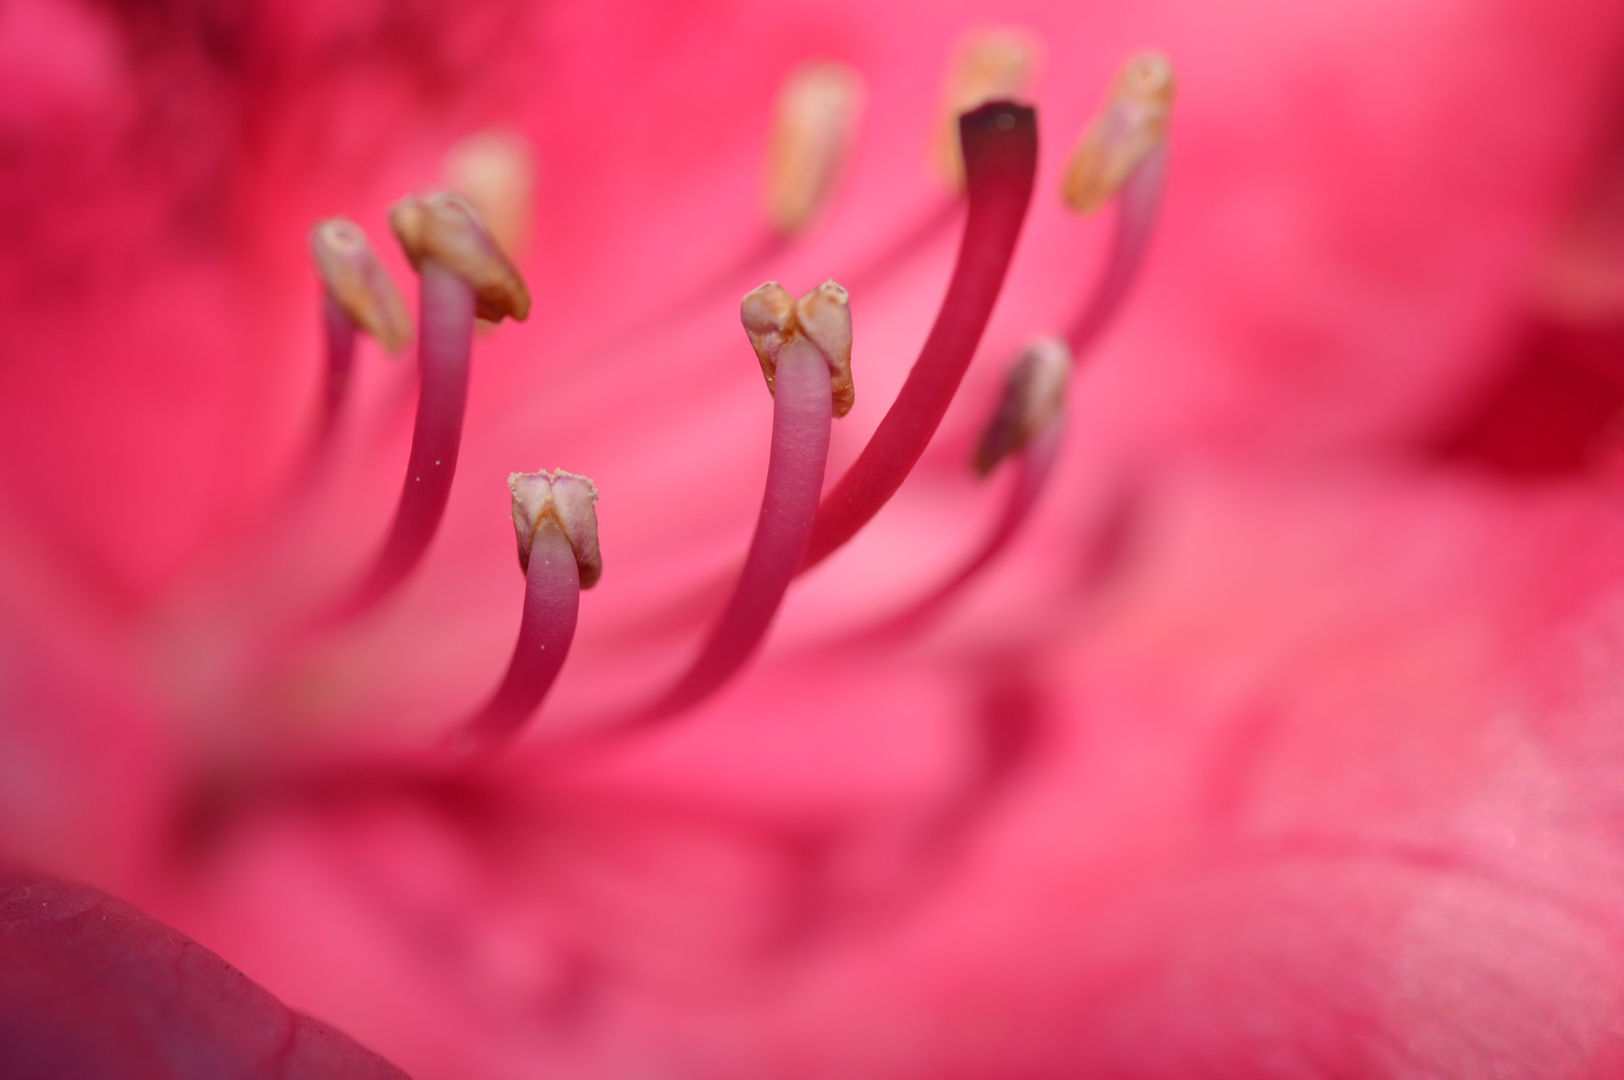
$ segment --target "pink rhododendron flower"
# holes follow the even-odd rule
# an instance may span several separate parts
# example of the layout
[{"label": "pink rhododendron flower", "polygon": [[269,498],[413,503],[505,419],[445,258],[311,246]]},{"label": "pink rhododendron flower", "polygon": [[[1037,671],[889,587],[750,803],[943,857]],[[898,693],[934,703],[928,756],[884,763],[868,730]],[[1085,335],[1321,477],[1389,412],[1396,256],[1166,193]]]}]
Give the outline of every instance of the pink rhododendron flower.
[{"label": "pink rhododendron flower", "polygon": [[[95,883],[197,939],[297,1011],[233,987],[288,1031],[308,1012],[418,1076],[1605,1076],[1623,1059],[1624,169],[1617,139],[1624,13],[1597,1],[1369,4],[132,6],[14,0],[0,11],[0,857]],[[1042,45],[1032,206],[974,363],[897,497],[778,596],[821,524],[764,509],[885,453],[883,422],[964,260],[1002,267],[966,222],[1025,198],[965,143],[966,211],[932,159],[942,157],[942,75],[964,34],[997,21]],[[1033,335],[1061,333],[1089,296],[1111,232],[1060,204],[1067,157],[1124,59],[1149,43],[1177,65],[1178,98],[1150,260],[1065,389],[1065,438],[982,483],[966,467],[1006,375]],[[306,233],[347,217],[415,298],[418,274],[392,245],[387,208],[405,193],[456,186],[496,238],[424,221],[478,219],[425,195],[397,230],[422,276],[420,347],[391,363],[369,342],[318,448],[325,310]],[[825,61],[815,88],[847,108],[809,218],[754,208],[784,80]],[[20,946],[0,1004],[142,1017],[139,977],[105,983],[60,924]],[[568,653],[543,706],[481,711],[512,653],[521,604]],[[397,562],[368,563],[446,436],[456,477]],[[472,252],[527,321],[470,334],[476,289],[446,269]],[[104,956],[206,954],[122,908]],[[679,682],[744,564],[744,603],[722,618],[713,680]],[[412,408],[473,340],[466,411]],[[443,742],[471,717],[514,744],[475,760]],[[998,559],[955,582],[1016,487]],[[229,1044],[230,1010],[151,1045]],[[852,411],[844,411],[839,332],[849,293]],[[740,334],[736,296],[771,275],[789,292],[758,295]]]}]

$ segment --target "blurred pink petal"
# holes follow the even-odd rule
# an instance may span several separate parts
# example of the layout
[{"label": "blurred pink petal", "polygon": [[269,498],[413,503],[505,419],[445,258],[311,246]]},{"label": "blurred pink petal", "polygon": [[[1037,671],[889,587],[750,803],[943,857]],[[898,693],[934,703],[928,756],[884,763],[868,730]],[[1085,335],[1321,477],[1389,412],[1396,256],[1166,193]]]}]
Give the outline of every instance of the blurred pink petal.
[{"label": "blurred pink petal", "polygon": [[289,1010],[222,960],[180,934],[96,890],[11,870],[0,874],[0,1067],[11,1080],[72,1076],[78,1080],[122,1080],[140,1077],[209,1080],[268,1078],[391,1080],[405,1076],[340,1033]]}]

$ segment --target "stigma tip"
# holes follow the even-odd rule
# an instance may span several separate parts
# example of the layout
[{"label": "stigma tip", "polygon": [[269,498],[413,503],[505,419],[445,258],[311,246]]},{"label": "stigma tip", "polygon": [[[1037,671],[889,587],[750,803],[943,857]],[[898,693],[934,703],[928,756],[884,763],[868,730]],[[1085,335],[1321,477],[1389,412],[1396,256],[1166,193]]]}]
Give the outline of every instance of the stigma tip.
[{"label": "stigma tip", "polygon": [[944,90],[942,116],[939,124],[934,155],[943,178],[957,191],[964,188],[964,169],[962,151],[959,142],[958,117],[992,100],[1023,100],[1041,65],[1042,49],[1040,40],[1030,32],[1016,27],[996,27],[973,32],[962,41]]},{"label": "stigma tip", "polygon": [[319,275],[327,292],[355,325],[375,339],[389,353],[400,353],[411,341],[410,318],[402,298],[359,225],[345,218],[331,218],[318,223],[308,233],[308,245]]},{"label": "stigma tip", "polygon": [[602,563],[594,505],[599,495],[591,479],[559,469],[553,472],[513,473],[507,478],[512,501],[512,515],[521,570],[527,572],[535,533],[545,519],[552,518],[568,541],[576,558],[580,588],[591,589],[601,577]]},{"label": "stigma tip", "polygon": [[855,141],[866,92],[861,76],[850,66],[836,62],[815,62],[798,67],[785,82],[778,97],[766,165],[765,208],[769,224],[779,235],[792,236],[805,228],[832,196],[840,173]]},{"label": "stigma tip", "polygon": [[1105,102],[1081,138],[1070,159],[1062,183],[1062,199],[1067,207],[1079,215],[1090,213],[1114,196],[1135,168],[1164,141],[1177,81],[1168,57],[1158,52],[1144,52],[1131,57],[1122,67],[1107,94]]},{"label": "stigma tip", "polygon": [[394,203],[389,210],[390,226],[415,269],[427,258],[432,258],[466,281],[476,295],[478,317],[495,322],[507,316],[523,322],[530,308],[530,296],[522,278],[487,229],[472,205],[463,197],[449,192],[435,192],[422,195],[410,195]]},{"label": "stigma tip", "polygon": [[758,359],[770,393],[774,392],[777,361],[780,351],[792,341],[802,337],[821,353],[831,372],[832,414],[836,419],[848,414],[855,400],[850,364],[852,333],[848,291],[831,279],[795,300],[778,282],[767,282],[745,296],[741,302],[741,320]]},{"label": "stigma tip", "polygon": [[1022,449],[1061,412],[1073,365],[1073,358],[1067,345],[1058,338],[1046,337],[1031,341],[1007,372],[1004,391],[975,451],[972,462],[977,475],[985,476],[1008,455]]}]

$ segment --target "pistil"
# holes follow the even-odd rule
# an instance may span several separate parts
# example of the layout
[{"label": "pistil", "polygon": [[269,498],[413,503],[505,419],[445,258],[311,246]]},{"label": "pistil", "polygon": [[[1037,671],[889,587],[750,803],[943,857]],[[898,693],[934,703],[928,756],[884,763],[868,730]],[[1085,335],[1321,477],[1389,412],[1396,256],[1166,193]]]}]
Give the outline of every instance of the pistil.
[{"label": "pistil", "polygon": [[390,209],[391,226],[420,276],[419,402],[404,486],[391,528],[382,549],[357,587],[328,617],[334,622],[361,614],[393,591],[422,559],[442,519],[455,472],[467,394],[469,361],[475,316],[495,322],[507,316],[523,321],[531,303],[523,282],[464,199],[439,193],[402,200]]},{"label": "pistil", "polygon": [[974,32],[963,40],[946,78],[935,150],[936,163],[943,177],[955,191],[964,189],[966,176],[959,122],[963,115],[990,102],[1024,100],[1040,66],[1042,52],[1039,40],[1026,31],[1013,27],[993,27]]},{"label": "pistil", "polygon": [[946,296],[934,324],[901,391],[858,458],[820,505],[800,570],[814,566],[851,538],[895,493],[919,459],[946,412],[977,347],[1000,290],[1028,207],[1035,171],[1037,140],[1033,109],[997,101],[964,114],[959,123],[966,168],[967,214],[963,239]]},{"label": "pistil", "polygon": [[740,312],[774,398],[774,417],[767,479],[755,533],[731,598],[695,660],[671,689],[638,717],[641,722],[655,721],[687,709],[712,694],[741,669],[761,643],[802,558],[817,509],[826,464],[832,418],[851,406],[850,356],[851,328],[847,292],[832,281],[794,300],[777,282],[764,285],[745,297]]},{"label": "pistil", "polygon": [[526,588],[518,637],[508,669],[491,698],[458,732],[453,744],[462,749],[488,752],[507,742],[540,706],[565,663],[576,628],[580,591],[594,586],[603,572],[594,509],[598,491],[590,479],[559,470],[554,472],[514,473],[508,479],[521,570],[526,573]]}]

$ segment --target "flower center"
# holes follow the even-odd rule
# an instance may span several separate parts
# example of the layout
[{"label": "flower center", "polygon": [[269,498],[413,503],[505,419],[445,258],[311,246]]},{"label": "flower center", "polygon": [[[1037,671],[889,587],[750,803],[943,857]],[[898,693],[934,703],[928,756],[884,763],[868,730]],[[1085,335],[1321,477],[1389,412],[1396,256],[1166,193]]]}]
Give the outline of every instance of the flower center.
[{"label": "flower center", "polygon": [[[1037,45],[1024,35],[1002,30],[969,43],[948,89],[954,173],[962,182],[963,234],[944,299],[900,392],[847,472],[823,493],[832,423],[853,407],[853,330],[847,290],[831,281],[796,298],[773,282],[754,290],[741,303],[743,324],[772,396],[773,418],[766,483],[754,534],[719,613],[684,670],[653,700],[612,711],[588,729],[588,741],[667,722],[723,689],[759,651],[792,581],[850,541],[898,492],[934,437],[975,355],[1015,253],[1036,177],[1038,136],[1035,110],[1006,98],[1023,91],[1037,68]],[[509,136],[491,136],[460,144],[446,172],[466,193],[411,196],[392,207],[389,224],[419,276],[418,407],[401,495],[385,541],[359,580],[299,625],[283,655],[311,650],[386,599],[411,576],[436,537],[456,475],[477,320],[525,319],[531,298],[508,253],[521,248],[533,162]],[[1061,335],[1039,338],[1015,361],[975,452],[973,468],[984,477],[1006,458],[1018,463],[1004,509],[970,559],[917,601],[859,638],[875,640],[911,632],[948,606],[1012,542],[1043,492],[1060,447],[1072,361],[1088,351],[1129,293],[1152,232],[1165,164],[1164,141],[1173,82],[1166,59],[1150,54],[1130,59],[1074,153],[1063,182],[1065,201],[1081,213],[1115,201],[1118,221],[1105,270]],[[580,596],[601,574],[593,481],[558,469],[509,476],[524,590],[518,636],[507,670],[483,704],[450,730],[436,753],[499,750],[537,713],[567,660],[580,614]],[[842,64],[812,64],[794,71],[781,92],[767,159],[765,215],[771,241],[734,268],[793,244],[825,215],[856,136],[865,91],[857,74]],[[397,352],[410,338],[403,305],[357,224],[337,218],[313,228],[309,244],[323,283],[328,369],[314,442],[322,450],[344,405],[359,329]],[[489,208],[489,230],[475,204]]]}]

